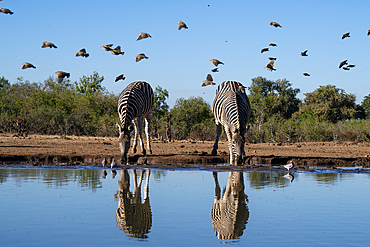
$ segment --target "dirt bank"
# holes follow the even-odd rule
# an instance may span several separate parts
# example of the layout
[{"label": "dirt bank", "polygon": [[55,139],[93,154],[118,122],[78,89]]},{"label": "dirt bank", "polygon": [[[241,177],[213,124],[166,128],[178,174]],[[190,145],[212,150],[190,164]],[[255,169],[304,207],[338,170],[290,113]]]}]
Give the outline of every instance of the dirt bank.
[{"label": "dirt bank", "polygon": [[[117,138],[101,137],[52,136],[32,135],[25,138],[2,133],[0,137],[0,164],[5,165],[16,162],[26,162],[36,165],[52,164],[81,165],[100,164],[102,158],[107,157],[109,161],[114,157],[119,164],[120,154]],[[252,167],[257,167],[262,164],[275,165],[285,164],[288,160],[293,159],[300,168],[317,165],[334,166],[349,166],[360,165],[369,168],[370,160],[370,143],[343,142],[345,143],[331,142],[309,143],[278,143],[246,144],[245,148],[246,156],[245,166]],[[167,143],[153,140],[152,145],[153,154],[143,157],[139,155],[129,154],[130,163],[153,165],[180,165],[185,166],[193,164],[202,165],[228,163],[228,153],[227,142],[220,142],[218,156],[210,156],[213,145],[213,141],[178,141]]]}]

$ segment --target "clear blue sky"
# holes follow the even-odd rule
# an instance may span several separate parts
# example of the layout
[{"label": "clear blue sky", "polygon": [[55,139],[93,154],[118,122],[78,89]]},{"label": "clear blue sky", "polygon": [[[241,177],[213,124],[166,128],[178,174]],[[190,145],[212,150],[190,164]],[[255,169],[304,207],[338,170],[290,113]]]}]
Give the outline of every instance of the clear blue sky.
[{"label": "clear blue sky", "polygon": [[[370,1],[268,1],[204,0],[172,1],[133,0],[129,1],[104,1],[56,0],[50,1],[2,0],[0,4],[0,8],[8,8],[15,13],[11,16],[0,13],[1,44],[0,49],[0,74],[13,83],[20,76],[31,82],[42,82],[59,70],[71,73],[70,81],[75,81],[84,75],[90,75],[95,71],[104,76],[103,86],[117,95],[131,82],[141,80],[149,82],[154,89],[158,85],[168,90],[171,95],[167,102],[172,107],[178,97],[200,96],[211,104],[218,84],[226,80],[236,80],[250,87],[252,77],[262,76],[272,80],[285,78],[301,91],[299,98],[304,99],[303,93],[312,92],[321,85],[333,84],[349,93],[356,94],[358,104],[370,93],[369,80],[370,37],[366,34],[370,26],[369,17]],[[123,56],[114,56],[99,47],[110,43],[120,45],[125,53]],[[338,68],[340,61],[345,59],[357,66],[348,72]],[[278,57],[275,64],[276,72],[270,72],[263,68],[269,63],[268,56]],[[217,86],[200,87],[208,73],[211,73]],[[216,73],[209,72],[215,67],[209,60],[213,58],[221,60],[226,65],[219,65],[220,72]],[[90,55],[88,58],[75,57],[75,53],[84,47]],[[273,41],[278,46],[261,55],[260,50]],[[43,41],[49,41],[58,45],[57,49],[41,48]],[[148,32],[153,38],[136,41],[139,32]],[[134,55],[144,53],[150,58],[136,63]],[[32,62],[38,69],[21,69],[23,62]],[[185,22],[190,29],[177,30],[179,20]],[[115,77],[123,72],[126,77],[125,81],[114,82]],[[275,28],[269,25],[270,20],[281,24],[283,28]],[[342,40],[341,35],[349,31],[352,37]],[[300,52],[307,49],[309,57],[301,57]],[[311,77],[303,77],[302,72],[309,72]]]}]

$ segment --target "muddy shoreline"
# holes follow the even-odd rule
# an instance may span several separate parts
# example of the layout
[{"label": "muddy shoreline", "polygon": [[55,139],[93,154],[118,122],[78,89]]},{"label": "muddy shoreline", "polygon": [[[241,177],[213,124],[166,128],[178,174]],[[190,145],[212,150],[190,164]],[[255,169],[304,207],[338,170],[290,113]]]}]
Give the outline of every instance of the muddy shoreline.
[{"label": "muddy shoreline", "polygon": [[[206,142],[190,140],[167,143],[160,141],[152,141],[153,154],[144,156],[130,153],[129,158],[130,165],[142,166],[176,168],[207,167],[220,169],[224,167],[230,169],[279,169],[280,165],[285,164],[290,160],[294,161],[298,170],[309,170],[313,167],[326,167],[331,170],[340,167],[355,167],[370,168],[370,143],[347,142],[343,143],[330,142],[314,143],[278,143],[246,144],[245,148],[246,154],[245,165],[237,167],[228,165],[229,160],[227,142],[220,142],[218,156],[211,156],[213,141]],[[103,157],[107,158],[109,162],[115,158],[120,167],[127,167],[127,164],[120,164],[120,153],[116,138],[104,137],[49,136],[34,135],[24,138],[2,133],[0,137],[0,166],[6,166],[14,164],[22,164],[36,166],[72,166],[100,165]]]}]

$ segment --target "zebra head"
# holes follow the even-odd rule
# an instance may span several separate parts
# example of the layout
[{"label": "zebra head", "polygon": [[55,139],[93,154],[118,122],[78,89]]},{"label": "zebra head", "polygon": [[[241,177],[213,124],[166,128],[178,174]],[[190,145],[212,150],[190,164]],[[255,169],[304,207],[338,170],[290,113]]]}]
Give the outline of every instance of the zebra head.
[{"label": "zebra head", "polygon": [[243,164],[244,160],[244,146],[245,140],[244,133],[242,133],[239,129],[235,129],[232,133],[232,144],[233,156],[232,163],[236,165],[239,164]]},{"label": "zebra head", "polygon": [[121,163],[126,163],[127,161],[127,154],[129,150],[130,146],[131,134],[132,129],[133,131],[133,126],[132,124],[126,127],[126,125],[123,129],[120,124],[117,123],[116,126],[119,132],[119,145],[121,153]]}]

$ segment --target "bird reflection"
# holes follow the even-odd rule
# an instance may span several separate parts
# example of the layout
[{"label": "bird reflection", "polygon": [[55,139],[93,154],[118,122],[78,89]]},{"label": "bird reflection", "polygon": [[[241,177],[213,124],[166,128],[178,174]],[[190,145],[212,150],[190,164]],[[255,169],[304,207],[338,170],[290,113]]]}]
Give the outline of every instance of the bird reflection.
[{"label": "bird reflection", "polygon": [[214,172],[213,175],[215,183],[215,198],[211,213],[212,224],[214,228],[215,234],[219,239],[236,239],[242,235],[248,220],[249,216],[249,210],[247,206],[248,198],[244,191],[244,180],[242,172],[229,172],[228,182],[226,188],[221,198],[221,191],[220,186],[218,180],[217,172]]},{"label": "bird reflection", "polygon": [[288,173],[284,175],[284,178],[288,179],[290,182],[291,183],[292,183],[294,179],[294,175],[292,173],[288,172]]},{"label": "bird reflection", "polygon": [[103,179],[106,179],[107,173],[107,171],[105,170],[103,170],[102,175]]},{"label": "bird reflection", "polygon": [[[130,176],[127,170],[121,170],[119,177],[118,183],[119,191],[118,190],[119,197],[119,201],[116,213],[116,217],[117,225],[123,231],[131,237],[136,238],[148,238],[147,234],[149,233],[152,225],[152,213],[149,198],[149,180],[150,170],[146,168],[146,180],[144,190],[144,200],[142,203],[141,190],[141,185],[143,180],[144,170],[140,169],[140,173],[139,182],[137,177],[136,170],[132,170],[134,182],[134,188],[133,192],[130,192]],[[118,198],[117,196],[114,197]]]}]

